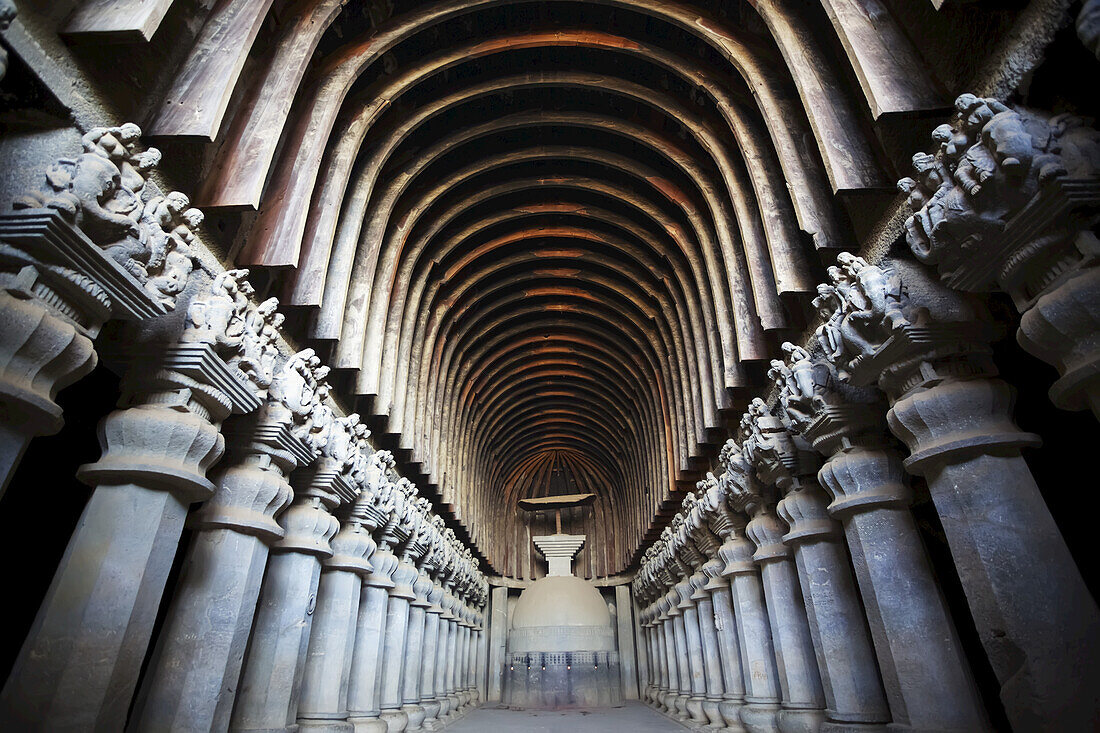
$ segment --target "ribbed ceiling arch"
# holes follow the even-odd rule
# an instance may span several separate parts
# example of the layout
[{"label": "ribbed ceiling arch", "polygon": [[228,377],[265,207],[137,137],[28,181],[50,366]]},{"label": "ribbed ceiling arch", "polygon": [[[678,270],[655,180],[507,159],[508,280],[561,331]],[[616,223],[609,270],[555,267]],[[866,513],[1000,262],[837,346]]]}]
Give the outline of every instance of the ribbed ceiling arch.
[{"label": "ribbed ceiling arch", "polygon": [[[565,511],[566,529],[590,536],[577,570],[591,577],[626,570],[677,490],[693,485],[747,399],[760,386],[779,339],[802,329],[813,289],[837,251],[855,246],[844,201],[887,190],[875,125],[896,116],[942,109],[945,101],[904,32],[887,13],[874,34],[852,33],[853,16],[793,0],[694,4],[648,0],[431,0],[390,4],[308,0],[275,5],[271,21],[239,48],[218,46],[218,23],[263,19],[271,3],[258,0],[214,7],[146,132],[208,146],[210,164],[195,203],[209,210],[245,210],[236,262],[267,274],[268,290],[282,298],[297,336],[326,353],[337,386],[438,498],[496,573],[523,579],[540,573],[529,537],[552,530],[552,518],[519,510],[519,498],[591,491],[593,505]],[[210,59],[213,48],[242,62],[232,74]]]}]

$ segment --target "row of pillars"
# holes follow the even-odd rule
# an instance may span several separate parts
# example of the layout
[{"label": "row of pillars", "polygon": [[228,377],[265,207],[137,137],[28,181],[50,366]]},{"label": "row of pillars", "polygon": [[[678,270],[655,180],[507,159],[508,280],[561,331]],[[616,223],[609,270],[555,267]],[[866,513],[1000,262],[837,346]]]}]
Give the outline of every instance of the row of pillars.
[{"label": "row of pillars", "polygon": [[726,442],[719,459],[722,472],[701,482],[657,543],[647,551],[634,585],[647,681],[643,697],[664,711],[694,725],[756,732],[881,729],[971,732],[990,728],[971,670],[909,507],[914,479],[926,484],[1009,723],[1017,732],[1100,729],[1100,691],[1093,672],[1100,661],[1100,614],[1020,452],[1041,442],[1013,423],[1014,388],[998,378],[990,344],[1004,333],[978,294],[998,290],[1008,294],[1021,315],[1016,340],[1060,373],[1047,394],[1058,408],[1100,412],[1100,272],[1096,228],[1100,220],[1100,138],[1089,121],[1070,114],[1054,115],[964,93],[957,98],[954,118],[932,131],[933,152],[913,155],[914,176],[898,182],[912,213],[904,223],[904,239],[916,261],[888,256],[876,265],[842,252],[814,302],[822,323],[804,346],[782,345],[787,358],[770,363],[775,399],[770,407],[757,398],[741,421],[740,440]]},{"label": "row of pillars", "polygon": [[[193,272],[170,309],[58,211],[41,209],[0,216],[0,406],[4,418],[0,446],[5,483],[32,437],[60,429],[63,416],[53,399],[58,389],[88,373],[97,361],[97,333],[107,319],[123,317],[136,322],[112,348],[113,368],[123,372],[119,406],[99,426],[103,455],[76,475],[94,488],[0,697],[0,726],[7,730],[68,731],[368,731],[439,730],[478,703],[486,671],[483,613],[489,587],[473,556],[407,479],[396,477],[392,454],[372,450],[358,416],[334,413],[324,367],[311,349],[285,357],[277,347],[277,300],[255,304],[243,269],[208,277]],[[89,169],[119,175],[107,155],[89,151],[81,163]],[[166,588],[186,528],[190,529],[177,584]]]},{"label": "row of pillars", "polygon": [[[979,731],[991,728],[967,658],[911,513],[911,476],[924,479],[943,528],[978,634],[1000,686],[1001,703],[1014,731],[1093,730],[1100,722],[1100,694],[1092,671],[1100,659],[1100,614],[1019,450],[1038,441],[1014,426],[1010,385],[996,378],[988,347],[992,333],[979,301],[942,287],[917,263],[889,259],[880,267],[843,255],[829,287],[846,290],[813,351],[785,343],[786,360],[771,363],[778,397],[773,408],[756,398],[741,421],[739,440],[728,440],[720,454],[721,473],[701,481],[654,546],[646,552],[634,589],[647,664],[644,697],[659,709],[692,725],[757,732],[841,730]],[[910,449],[905,459],[892,434]]]}]

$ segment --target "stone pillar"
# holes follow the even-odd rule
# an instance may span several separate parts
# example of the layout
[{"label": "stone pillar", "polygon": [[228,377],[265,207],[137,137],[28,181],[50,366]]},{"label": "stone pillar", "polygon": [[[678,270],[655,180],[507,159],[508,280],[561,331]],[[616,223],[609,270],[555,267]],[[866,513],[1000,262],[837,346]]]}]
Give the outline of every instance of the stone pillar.
[{"label": "stone pillar", "polygon": [[[615,587],[617,615],[617,630],[622,693],[624,698],[628,700],[639,700],[638,669],[635,652],[635,629],[632,598],[629,586],[624,584]],[[640,646],[644,643],[644,639],[638,638],[636,643]]]},{"label": "stone pillar", "polygon": [[760,567],[783,698],[782,707],[776,718],[780,730],[817,731],[824,719],[824,695],[810,632],[806,609],[791,549],[781,541],[786,530],[774,512],[772,488],[755,482],[750,474],[752,462],[742,454],[736,453],[730,457],[727,471],[731,504],[751,515],[745,531],[757,549],[752,557]]},{"label": "stone pillar", "polygon": [[434,579],[427,598],[429,605],[426,610],[423,655],[421,670],[420,703],[425,708],[425,719],[421,726],[426,730],[436,730],[440,727],[439,716],[441,707],[435,683],[441,623],[443,589],[438,580],[438,575],[442,573],[442,567]]},{"label": "stone pillar", "polygon": [[777,485],[784,495],[776,511],[790,529],[781,539],[793,550],[826,703],[826,720],[821,730],[880,730],[890,718],[878,671],[869,630],[857,594],[855,584],[843,543],[841,525],[827,514],[828,498],[816,481],[818,459],[801,437],[788,431],[780,419],[769,414],[763,401],[758,398],[753,400],[741,424],[747,435],[743,450],[746,457],[752,459],[761,482]]},{"label": "stone pillar", "polygon": [[630,587],[630,599],[632,606],[634,622],[633,629],[636,640],[636,654],[637,684],[638,698],[645,702],[651,702],[654,682],[654,670],[652,664],[652,631],[649,621],[649,607],[643,605],[644,593],[636,581]]},{"label": "stone pillar", "polygon": [[249,412],[261,404],[242,373],[221,359],[212,343],[203,342],[188,325],[183,337],[186,343],[166,348],[128,371],[123,384],[122,409],[109,414],[99,425],[103,457],[79,470],[77,477],[95,488],[59,566],[52,583],[0,697],[0,717],[16,727],[41,730],[122,729],[190,503],[213,495],[215,487],[204,475],[225,448],[218,425],[232,411]]},{"label": "stone pillar", "polygon": [[698,509],[692,513],[699,516],[693,521],[699,524],[707,523],[711,532],[700,536],[706,538],[707,552],[712,558],[701,568],[708,581],[703,589],[711,594],[720,663],[723,694],[719,708],[727,731],[744,731],[739,714],[745,702],[745,687],[731,584],[724,572],[727,561],[721,556],[721,548],[738,524],[738,520],[732,515],[726,502],[726,496],[717,479],[710,473],[696,485],[699,492]]},{"label": "stone pillar", "polygon": [[274,380],[264,406],[255,413],[230,420],[225,426],[228,458],[217,473],[215,495],[187,520],[194,533],[129,726],[133,731],[188,730],[224,730],[228,728],[238,680],[255,613],[270,546],[286,534],[274,517],[289,504],[293,493],[286,477],[296,466],[312,462],[316,448],[308,441],[306,421],[316,399],[317,372],[310,367],[311,349],[290,357]]},{"label": "stone pillar", "polygon": [[833,499],[827,510],[843,524],[869,624],[894,725],[929,731],[979,731],[989,726],[965,656],[908,507],[911,498],[898,455],[885,435],[885,405],[869,392],[838,383],[828,363],[791,344],[783,344],[788,363],[772,362],[787,424],[804,435],[828,459],[817,475]]},{"label": "stone pillar", "polygon": [[988,723],[966,657],[924,551],[915,523],[907,507],[912,497],[903,477],[900,458],[894,451],[853,446],[833,455],[819,474],[834,499],[828,511],[843,521],[871,627],[894,723],[921,730],[972,731],[988,729]]},{"label": "stone pillar", "polygon": [[447,710],[445,719],[448,723],[460,717],[458,699],[456,694],[455,675],[455,659],[457,644],[458,619],[455,613],[457,605],[457,599],[448,587],[448,593],[445,597],[444,604],[447,614],[444,618],[447,622],[447,639],[442,658],[442,689],[446,699]]},{"label": "stone pillar", "polygon": [[476,601],[478,605],[476,621],[478,626],[477,641],[477,652],[475,664],[476,683],[475,688],[475,701],[479,706],[487,700],[488,690],[488,666],[489,648],[488,589],[487,580],[482,576],[477,592]]},{"label": "stone pillar", "polygon": [[[693,724],[699,727],[708,723],[703,704],[706,693],[706,682],[703,661],[703,650],[696,602],[692,599],[693,587],[690,581],[691,568],[684,563],[680,570],[686,574],[675,589],[679,597],[678,609],[682,612],[676,621],[678,638],[680,633],[679,626],[683,625],[684,650],[681,654],[686,657],[688,677],[688,685],[681,684],[681,691],[686,691],[689,696],[687,702],[687,711]],[[682,546],[677,549],[678,555],[683,553]]]},{"label": "stone pillar", "polygon": [[274,546],[265,576],[230,727],[231,731],[268,731],[293,725],[296,721],[301,684],[316,605],[322,560],[334,555],[330,543],[340,526],[332,512],[340,503],[354,498],[354,490],[348,482],[338,457],[326,454],[308,469],[291,475],[296,499],[279,521],[287,533]]},{"label": "stone pillar", "polygon": [[684,546],[691,565],[697,570],[691,578],[693,592],[691,598],[696,602],[698,610],[698,620],[703,647],[703,661],[706,686],[706,696],[703,707],[712,729],[724,728],[725,724],[720,708],[725,692],[714,605],[710,592],[706,589],[707,583],[720,573],[723,564],[715,557],[719,545],[715,537],[711,534],[703,515],[703,508],[694,493],[689,493],[683,503],[685,517],[684,530]]},{"label": "stone pillar", "polygon": [[841,537],[839,523],[829,518],[826,509],[828,499],[814,480],[804,480],[797,488],[793,487],[778,506],[778,512],[791,529],[784,537],[784,542],[794,547],[796,562],[811,624],[810,628],[822,678],[827,706],[826,721],[821,730],[883,730],[890,717],[878,671],[869,630],[857,594],[855,584]]},{"label": "stone pillar", "polygon": [[404,663],[402,691],[402,709],[408,717],[409,722],[407,730],[412,731],[420,730],[426,718],[426,711],[421,702],[421,669],[426,650],[425,637],[426,610],[430,605],[428,597],[432,584],[425,567],[422,563],[418,569],[418,577],[413,585],[414,599],[410,604],[408,633]]},{"label": "stone pillar", "polygon": [[458,709],[463,715],[467,712],[468,704],[468,691],[466,687],[466,678],[468,667],[468,659],[470,631],[470,627],[468,619],[469,611],[464,602],[460,599],[456,612],[458,623],[454,677],[455,693],[458,699]]},{"label": "stone pillar", "polygon": [[503,686],[503,675],[506,665],[505,655],[508,617],[507,616],[507,603],[508,589],[504,586],[494,586],[490,592],[489,614],[488,665],[488,689],[486,699],[489,703],[502,700]]},{"label": "stone pillar", "polygon": [[453,584],[453,575],[449,573],[443,577],[443,590],[440,601],[442,611],[439,617],[439,625],[437,645],[437,653],[435,665],[435,676],[433,685],[436,697],[440,704],[440,709],[437,716],[441,727],[451,720],[450,715],[453,710],[451,706],[451,701],[447,696],[447,684],[446,673],[452,616],[450,609],[453,605],[453,601],[450,597],[450,589]]},{"label": "stone pillar", "polygon": [[317,600],[303,672],[301,694],[297,712],[298,730],[322,733],[351,733],[355,728],[348,720],[349,679],[364,580],[374,569],[370,559],[377,547],[370,533],[385,522],[385,498],[379,494],[384,462],[373,455],[366,457],[369,447],[362,443],[351,482],[360,488],[360,493],[331,543],[334,556],[323,561]]},{"label": "stone pillar", "polygon": [[[1012,725],[1021,730],[1088,729],[1100,721],[1100,691],[1075,670],[1100,660],[1100,615],[1019,451],[1038,443],[1037,436],[1021,432],[1012,421],[1013,389],[995,378],[987,344],[995,336],[979,303],[933,283],[922,268],[900,261],[889,261],[884,268],[870,266],[857,258],[848,258],[830,272],[838,284],[857,288],[867,307],[839,306],[821,331],[822,340],[836,345],[831,355],[841,377],[857,385],[878,384],[890,399],[889,426],[912,452],[904,463],[907,471],[924,477],[945,532],[980,637],[1002,686],[1001,697]],[[838,287],[824,285],[819,307],[826,311],[841,298]],[[861,323],[857,338],[851,326],[854,315]]]},{"label": "stone pillar", "polygon": [[655,653],[655,658],[659,676],[654,702],[657,708],[663,712],[669,712],[669,708],[666,704],[671,687],[671,682],[669,670],[669,656],[665,636],[665,623],[667,619],[667,606],[661,607],[666,600],[661,589],[655,590],[659,595],[653,603],[653,617],[652,621],[654,633]]},{"label": "stone pillar", "polygon": [[[384,632],[390,590],[393,586],[392,576],[396,570],[398,559],[390,550],[393,535],[388,534],[385,526],[396,520],[392,485],[385,481],[380,483],[385,503],[383,510],[387,519],[376,536],[378,548],[371,559],[373,570],[364,580],[356,623],[355,638],[349,675],[348,720],[353,724],[355,733],[385,733],[389,727],[380,718],[379,691],[378,686]],[[383,451],[387,466],[392,468],[392,456]]]},{"label": "stone pillar", "polygon": [[413,503],[415,487],[406,479],[398,479],[395,495],[404,499],[398,501],[398,521],[389,525],[389,531],[393,536],[395,545],[402,542],[406,543],[392,577],[394,584],[389,590],[382,650],[380,661],[381,669],[377,686],[379,690],[380,718],[387,723],[388,733],[401,733],[408,725],[408,716],[402,709],[402,690],[401,685],[405,656],[405,646],[409,615],[409,602],[415,598],[413,584],[419,574],[411,561],[418,549],[414,535],[420,531],[421,517]]},{"label": "stone pillar", "polygon": [[[678,687],[673,690],[675,697],[674,702],[675,708],[674,712],[678,720],[685,721],[690,718],[688,703],[691,696],[692,673],[690,668],[689,655],[683,611],[679,606],[680,602],[679,590],[682,584],[687,587],[686,582],[682,580],[669,591],[670,603],[669,618],[671,649],[674,655],[673,662],[677,667],[677,675]],[[684,588],[690,592],[689,587]]]},{"label": "stone pillar", "polygon": [[680,668],[677,658],[677,650],[672,613],[675,609],[675,604],[671,598],[676,596],[674,591],[668,590],[670,586],[667,579],[665,586],[666,591],[659,601],[660,613],[659,617],[661,645],[662,646],[666,685],[661,702],[665,712],[674,717],[683,713],[686,708],[678,708],[677,703],[680,693]]},{"label": "stone pillar", "polygon": [[479,658],[483,645],[482,641],[483,631],[480,614],[476,607],[479,589],[473,588],[470,595],[471,605],[471,617],[470,646],[468,670],[468,687],[470,695],[470,707],[476,707],[480,701],[479,682]]},{"label": "stone pillar", "polygon": [[[739,712],[741,722],[750,733],[777,733],[778,721],[782,689],[776,663],[776,655],[760,571],[753,557],[755,548],[743,533],[746,526],[744,519],[737,515],[732,515],[731,529],[719,551],[719,557],[725,564],[721,574],[730,581],[743,684],[745,689],[744,705]],[[724,474],[722,484],[728,485]]]},{"label": "stone pillar", "polygon": [[717,729],[725,726],[720,709],[720,704],[724,694],[721,663],[713,603],[709,592],[704,589],[708,578],[700,572],[697,584],[693,581],[693,599],[697,603],[700,632],[703,648],[703,657],[706,686],[706,697],[703,704],[705,714],[710,722],[709,727]]}]

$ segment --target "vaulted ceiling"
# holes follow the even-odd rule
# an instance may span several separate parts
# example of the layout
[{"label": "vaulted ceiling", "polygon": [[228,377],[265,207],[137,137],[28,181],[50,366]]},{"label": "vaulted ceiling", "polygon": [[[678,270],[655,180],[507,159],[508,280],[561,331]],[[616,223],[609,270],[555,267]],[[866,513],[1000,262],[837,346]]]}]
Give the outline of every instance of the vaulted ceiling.
[{"label": "vaulted ceiling", "polygon": [[[327,353],[341,391],[446,505],[496,573],[523,578],[539,573],[528,538],[552,531],[553,518],[519,510],[517,499],[576,490],[599,495],[593,507],[567,511],[567,530],[589,535],[577,569],[588,576],[614,575],[628,566],[676,490],[692,486],[747,398],[758,392],[778,341],[805,327],[810,296],[838,250],[856,248],[850,211],[893,191],[879,135],[891,121],[943,110],[948,102],[898,19],[878,0],[759,0],[752,2],[453,0],[390,3],[242,0],[214,5],[150,110],[144,131],[158,143],[193,147],[206,157],[193,202],[211,214],[243,211],[235,258],[283,300],[293,335]],[[96,2],[73,16],[70,39],[111,37],[86,29]]]}]

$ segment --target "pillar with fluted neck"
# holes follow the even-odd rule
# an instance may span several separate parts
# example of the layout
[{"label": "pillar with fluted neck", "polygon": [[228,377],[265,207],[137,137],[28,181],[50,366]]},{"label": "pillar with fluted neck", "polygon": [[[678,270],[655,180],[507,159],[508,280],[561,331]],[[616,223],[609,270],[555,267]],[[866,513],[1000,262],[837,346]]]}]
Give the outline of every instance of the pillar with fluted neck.
[{"label": "pillar with fluted neck", "polygon": [[711,558],[702,568],[708,582],[703,588],[711,594],[722,676],[723,694],[719,707],[727,731],[744,731],[740,714],[745,702],[745,684],[731,580],[724,573],[727,562],[721,554],[721,550],[737,523],[726,502],[726,496],[713,474],[708,473],[705,479],[696,485],[699,492],[698,507],[699,520],[708,524],[710,532],[705,543]]},{"label": "pillar with fluted neck", "polygon": [[680,600],[678,590],[679,583],[673,583],[666,594],[669,601],[667,628],[667,640],[670,657],[670,665],[675,665],[677,671],[676,678],[676,686],[670,688],[669,712],[678,719],[684,721],[689,719],[687,704],[691,691],[691,674],[689,669],[685,627],[683,621],[683,613],[679,606]]},{"label": "pillar with fluted neck", "polygon": [[468,711],[469,696],[466,686],[467,659],[470,645],[470,632],[469,609],[465,597],[466,589],[463,588],[456,611],[458,618],[458,632],[456,644],[456,650],[454,676],[455,693],[458,699],[458,708],[461,714],[465,715]]},{"label": "pillar with fluted neck", "polygon": [[441,615],[443,610],[440,604],[442,597],[442,587],[436,578],[432,583],[427,596],[428,605],[425,611],[425,621],[423,658],[421,666],[420,697],[420,705],[425,709],[425,719],[421,726],[427,730],[435,730],[440,710],[440,706],[435,687],[435,675],[438,647]]},{"label": "pillar with fluted neck", "polygon": [[426,628],[427,610],[431,605],[429,598],[433,584],[429,574],[433,560],[431,552],[426,552],[418,564],[418,576],[413,584],[414,598],[410,605],[408,640],[406,645],[405,666],[403,674],[402,707],[409,719],[408,731],[420,730],[427,717],[427,712],[421,701],[422,668],[428,651]]},{"label": "pillar with fluted neck", "polygon": [[[681,612],[676,622],[679,642],[681,624],[683,629],[684,650],[682,654],[687,665],[688,681],[686,688],[688,699],[686,705],[687,712],[693,725],[700,726],[707,724],[707,719],[703,706],[706,690],[705,670],[703,664],[703,649],[699,626],[698,610],[692,596],[694,591],[691,581],[692,569],[682,557],[685,552],[682,545],[677,547],[675,558],[683,574],[681,582],[676,585],[675,589],[679,597],[677,608]],[[681,692],[685,691],[685,687],[682,683]]]},{"label": "pillar with fluted neck", "polygon": [[370,449],[363,442],[356,456],[351,482],[362,489],[342,523],[341,529],[332,540],[333,556],[323,561],[317,600],[304,669],[297,719],[299,730],[320,733],[351,733],[355,728],[348,720],[349,681],[356,629],[364,579],[374,570],[372,559],[376,546],[371,534],[385,518],[379,510],[385,500],[376,493],[379,461],[368,454]]},{"label": "pillar with fluted neck", "polygon": [[776,511],[789,528],[782,541],[792,547],[826,702],[826,714],[822,731],[882,731],[890,716],[879,675],[870,634],[857,593],[839,523],[827,514],[828,497],[815,479],[820,460],[801,436],[788,430],[781,419],[770,414],[762,400],[754,399],[741,424],[747,435],[742,452],[753,461],[758,477],[766,484],[774,484],[783,494]]},{"label": "pillar with fluted neck", "polygon": [[691,492],[683,503],[686,513],[685,530],[690,540],[684,544],[689,557],[689,563],[697,570],[691,579],[693,590],[692,599],[697,603],[699,626],[704,649],[703,659],[706,690],[704,709],[712,729],[724,728],[726,724],[721,711],[721,704],[725,695],[722,662],[715,607],[708,585],[720,574],[722,563],[716,556],[719,543],[710,530],[703,513],[703,509],[695,494]]},{"label": "pillar with fluted neck", "polygon": [[666,713],[673,716],[682,715],[686,709],[682,706],[686,699],[680,699],[680,672],[681,668],[677,658],[677,648],[673,618],[679,613],[675,608],[677,595],[666,582],[665,592],[659,601],[661,611],[660,620],[661,635],[665,666],[667,673],[667,687],[664,693],[662,704]]},{"label": "pillar with fluted neck", "polygon": [[458,599],[452,591],[445,599],[445,607],[449,614],[446,618],[448,623],[447,634],[447,641],[443,658],[443,688],[447,702],[448,709],[446,721],[450,722],[461,716],[455,681],[455,659],[457,648],[459,618],[457,614]]},{"label": "pillar with fluted neck", "polygon": [[781,541],[786,528],[774,513],[774,488],[758,483],[751,474],[752,466],[739,451],[730,456],[727,470],[730,505],[752,517],[745,528],[745,534],[757,548],[751,557],[759,565],[775,652],[782,698],[781,708],[775,719],[781,733],[818,731],[824,718],[824,696],[806,614],[806,610],[791,549]]},{"label": "pillar with fluted neck", "polygon": [[[739,711],[741,722],[750,733],[777,733],[782,690],[777,664],[777,660],[760,569],[754,558],[755,547],[745,534],[747,523],[741,514],[730,511],[727,515],[728,531],[719,552],[719,559],[726,563],[721,573],[730,581],[745,694],[745,704]],[[723,500],[729,501],[732,478],[728,470],[717,483]]]},{"label": "pillar with fluted neck", "polygon": [[402,709],[402,691],[401,684],[405,658],[405,646],[409,616],[409,604],[415,597],[412,585],[419,575],[413,561],[421,549],[416,539],[424,519],[414,504],[413,487],[406,479],[400,479],[398,483],[399,489],[405,491],[405,503],[399,506],[399,521],[393,524],[391,530],[396,538],[395,543],[404,543],[398,557],[398,563],[392,577],[394,585],[389,590],[389,601],[387,607],[379,676],[376,686],[379,691],[380,717],[388,725],[388,733],[401,733],[408,725],[408,715]]},{"label": "pillar with fluted neck", "polygon": [[[656,656],[655,630],[653,620],[653,610],[652,605],[646,605],[638,613],[638,621],[642,637],[647,647],[646,684],[643,693],[643,701],[650,705],[656,705],[656,693],[659,682],[659,670],[657,665]],[[647,600],[649,596],[639,589],[634,591]]]}]

